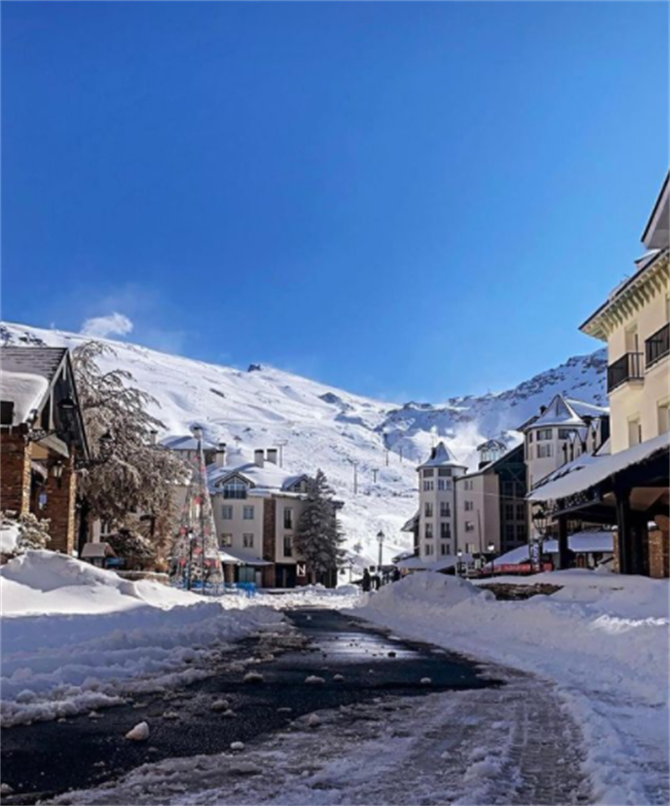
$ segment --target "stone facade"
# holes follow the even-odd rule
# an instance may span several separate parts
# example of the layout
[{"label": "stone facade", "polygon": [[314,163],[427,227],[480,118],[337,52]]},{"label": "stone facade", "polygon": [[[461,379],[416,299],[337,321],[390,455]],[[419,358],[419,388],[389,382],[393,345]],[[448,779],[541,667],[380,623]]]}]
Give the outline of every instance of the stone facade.
[{"label": "stone facade", "polygon": [[670,519],[664,516],[658,516],[656,520],[658,528],[649,531],[649,573],[652,578],[668,578],[670,574]]},{"label": "stone facade", "polygon": [[3,511],[13,511],[20,515],[28,514],[30,510],[32,445],[22,433],[2,431],[0,435],[0,505]]}]

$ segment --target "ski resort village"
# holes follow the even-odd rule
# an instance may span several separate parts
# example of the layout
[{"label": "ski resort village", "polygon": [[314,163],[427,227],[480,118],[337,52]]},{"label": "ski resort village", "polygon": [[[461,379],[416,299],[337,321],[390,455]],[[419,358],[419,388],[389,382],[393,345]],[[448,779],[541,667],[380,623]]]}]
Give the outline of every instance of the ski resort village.
[{"label": "ski resort village", "polygon": [[3,3],[3,309],[0,327],[0,795],[3,804],[366,806],[670,804],[670,176],[667,172],[667,97],[654,106],[668,54],[665,4],[427,4]]}]

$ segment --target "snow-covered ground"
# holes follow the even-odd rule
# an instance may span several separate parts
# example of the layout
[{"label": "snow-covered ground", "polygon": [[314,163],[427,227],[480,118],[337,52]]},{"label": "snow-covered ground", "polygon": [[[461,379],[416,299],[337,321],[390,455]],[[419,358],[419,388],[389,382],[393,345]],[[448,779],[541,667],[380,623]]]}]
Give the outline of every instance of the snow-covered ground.
[{"label": "snow-covered ground", "polygon": [[[668,711],[669,623],[668,581],[576,570],[527,577],[526,583],[544,582],[564,587],[552,596],[539,595],[524,601],[498,601],[469,582],[428,572],[416,574],[369,597],[356,614],[402,634],[537,674],[553,683],[581,727],[584,739],[584,768],[592,779],[597,802],[612,804],[668,803],[669,715]],[[519,578],[500,577],[494,581],[520,583]]]},{"label": "snow-covered ground", "polygon": [[2,613],[2,726],[56,718],[116,704],[129,692],[154,691],[207,676],[209,667],[229,649],[232,642],[261,629],[283,629],[283,619],[277,609],[237,595],[211,600],[150,581],[128,582],[112,572],[95,568],[70,557],[47,551],[30,551],[0,568],[0,590]]},{"label": "snow-covered ground", "polygon": [[[312,472],[321,467],[344,505],[341,515],[348,548],[360,556],[362,564],[376,564],[378,547],[375,536],[381,528],[385,533],[384,555],[386,560],[410,547],[411,536],[399,530],[417,508],[416,464],[426,458],[436,437],[443,440],[459,459],[474,468],[476,461],[476,446],[490,437],[501,437],[512,446],[520,437],[514,430],[559,392],[591,402],[606,402],[604,375],[607,361],[603,351],[570,359],[559,367],[544,372],[510,390],[478,396],[454,397],[436,405],[413,401],[400,405],[351,393],[265,365],[254,365],[247,371],[158,352],[133,344],[102,339],[117,352],[101,361],[105,369],[119,367],[132,373],[136,385],[158,400],[152,411],[165,425],[165,434],[186,434],[194,423],[202,424],[206,438],[213,443],[223,440],[228,444],[231,462],[253,461],[253,449],[283,445],[284,466],[292,473]],[[0,326],[0,335],[5,343],[76,347],[90,337],[68,332],[10,324]],[[359,492],[353,493],[355,466]]]}]

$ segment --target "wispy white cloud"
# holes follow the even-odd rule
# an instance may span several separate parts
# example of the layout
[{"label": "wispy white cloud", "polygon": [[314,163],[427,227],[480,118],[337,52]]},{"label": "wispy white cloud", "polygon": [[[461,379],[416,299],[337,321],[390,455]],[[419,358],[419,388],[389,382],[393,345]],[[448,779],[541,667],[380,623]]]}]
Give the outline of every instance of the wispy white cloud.
[{"label": "wispy white cloud", "polygon": [[130,318],[123,314],[114,312],[109,315],[89,318],[84,321],[80,331],[83,335],[95,337],[123,336],[132,332],[134,326]]}]

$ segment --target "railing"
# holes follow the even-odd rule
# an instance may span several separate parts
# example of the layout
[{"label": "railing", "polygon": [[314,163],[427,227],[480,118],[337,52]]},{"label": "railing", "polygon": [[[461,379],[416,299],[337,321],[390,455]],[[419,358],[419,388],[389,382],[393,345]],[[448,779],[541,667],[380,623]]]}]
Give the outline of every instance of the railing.
[{"label": "railing", "polygon": [[665,325],[645,341],[646,361],[647,369],[654,364],[670,353],[670,323]]},{"label": "railing", "polygon": [[631,380],[638,379],[642,379],[642,353],[630,352],[625,354],[612,364],[608,366],[607,376],[608,382],[608,392]]}]

